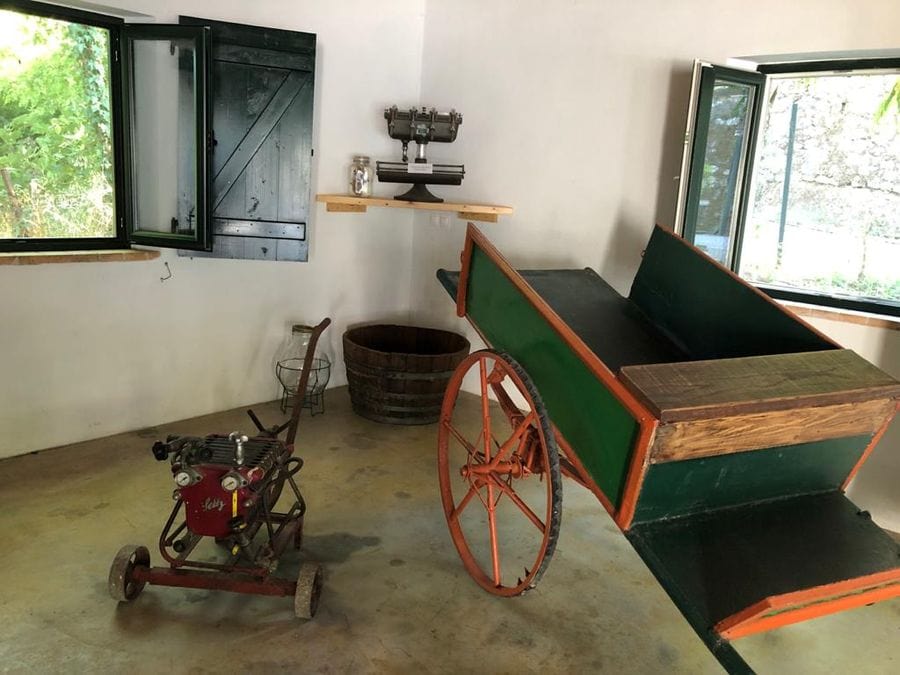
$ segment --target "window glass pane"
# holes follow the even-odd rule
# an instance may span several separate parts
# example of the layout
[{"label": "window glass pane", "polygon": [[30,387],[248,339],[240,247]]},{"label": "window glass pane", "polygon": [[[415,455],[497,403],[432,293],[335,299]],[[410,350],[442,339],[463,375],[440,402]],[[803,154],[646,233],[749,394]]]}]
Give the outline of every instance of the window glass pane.
[{"label": "window glass pane", "polygon": [[896,74],[828,75],[772,79],[753,173],[752,204],[745,231],[739,270],[743,277],[758,283],[851,296],[900,302],[900,78]]},{"label": "window glass pane", "polygon": [[737,207],[738,184],[743,165],[744,149],[747,142],[747,131],[751,116],[754,90],[752,85],[720,81],[714,85],[697,215],[694,227],[694,244],[722,263],[727,265],[730,260],[731,241],[734,235],[734,220]]},{"label": "window glass pane", "polygon": [[134,162],[134,228],[137,232],[181,235],[193,239],[196,235],[197,202],[196,155],[197,150],[194,70],[196,57],[194,41],[190,39],[151,39],[135,38],[132,43],[133,75],[134,90],[132,94],[132,147]]},{"label": "window glass pane", "polygon": [[8,11],[0,10],[0,182],[0,239],[116,237],[115,222],[109,50],[109,34],[106,29]]}]

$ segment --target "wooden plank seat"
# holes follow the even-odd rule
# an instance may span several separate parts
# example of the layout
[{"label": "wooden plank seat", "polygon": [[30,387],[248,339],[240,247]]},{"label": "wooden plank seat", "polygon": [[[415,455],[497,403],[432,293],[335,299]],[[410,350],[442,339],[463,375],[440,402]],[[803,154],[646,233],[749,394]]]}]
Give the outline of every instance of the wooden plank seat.
[{"label": "wooden plank seat", "polygon": [[660,422],[650,453],[652,463],[790,445],[833,438],[874,434],[893,411],[896,398],[900,397],[900,383],[849,350],[836,349],[822,351],[716,360],[624,367],[619,375],[623,383],[647,405]]}]

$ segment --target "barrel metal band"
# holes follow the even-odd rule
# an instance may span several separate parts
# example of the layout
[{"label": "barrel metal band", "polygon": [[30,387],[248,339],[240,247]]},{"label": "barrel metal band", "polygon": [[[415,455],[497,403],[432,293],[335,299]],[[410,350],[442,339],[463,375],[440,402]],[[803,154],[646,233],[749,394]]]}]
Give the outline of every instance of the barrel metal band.
[{"label": "barrel metal band", "polygon": [[383,368],[369,368],[356,363],[347,362],[346,366],[348,373],[365,377],[369,376],[388,379],[409,380],[423,380],[427,381],[443,379],[448,379],[453,375],[453,370],[447,371],[429,372],[423,373],[387,370]]}]

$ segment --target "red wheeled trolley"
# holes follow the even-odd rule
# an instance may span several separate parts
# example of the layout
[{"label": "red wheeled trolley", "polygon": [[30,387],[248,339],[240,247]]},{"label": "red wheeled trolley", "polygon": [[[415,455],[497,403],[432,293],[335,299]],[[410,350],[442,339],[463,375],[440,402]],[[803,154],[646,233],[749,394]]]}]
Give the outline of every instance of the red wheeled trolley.
[{"label": "red wheeled trolley", "polygon": [[[169,437],[165,443],[157,442],[152,449],[158,461],[170,460],[175,485],[175,504],[159,538],[159,552],[169,566],[151,567],[148,548],[129,544],[120,549],[111,566],[108,585],[111,596],[122,603],[136,599],[146,584],[228,591],[251,594],[293,597],[296,616],[309,619],[316,613],[322,585],[321,565],[309,561],[302,563],[296,580],[275,576],[280,557],[290,548],[300,549],[306,505],[295,478],[302,467],[302,459],[293,456],[294,443],[317,341],[331,320],[326,318],[311,332],[290,420],[266,429],[252,411],[247,411],[261,435],[249,438],[238,433],[200,437]],[[226,562],[211,562],[190,557],[203,538],[212,538],[225,551]],[[277,512],[276,505],[286,485],[290,491],[290,508]],[[277,438],[286,431],[285,440]]]},{"label": "red wheeled trolley", "polygon": [[[441,495],[452,539],[468,572],[484,590],[502,596],[514,596],[535,587],[553,554],[562,518],[562,476],[567,476],[596,495],[688,621],[728,672],[753,672],[730,643],[743,636],[900,595],[900,551],[894,541],[843,495],[845,488],[880,439],[898,408],[900,383],[819,332],[678,237],[660,227],[654,230],[628,297],[621,296],[592,270],[515,270],[471,223],[466,235],[461,272],[438,271],[438,278],[457,303],[457,315],[467,318],[491,349],[473,353],[460,365],[449,383],[440,418],[438,452]],[[459,395],[465,379],[474,384],[478,397]]]}]

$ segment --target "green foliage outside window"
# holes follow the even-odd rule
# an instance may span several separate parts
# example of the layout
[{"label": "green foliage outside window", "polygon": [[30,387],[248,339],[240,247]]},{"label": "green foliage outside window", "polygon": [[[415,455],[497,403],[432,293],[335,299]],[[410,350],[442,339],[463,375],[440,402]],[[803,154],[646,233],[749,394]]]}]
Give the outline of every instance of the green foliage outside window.
[{"label": "green foliage outside window", "polygon": [[900,77],[898,77],[890,90],[879,105],[875,115],[875,121],[881,121],[890,115],[891,110],[895,111],[894,118],[897,123],[900,124]]},{"label": "green foliage outside window", "polygon": [[111,237],[115,236],[110,81],[108,31],[100,28],[0,10],[0,220],[0,238]]}]

